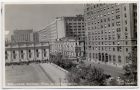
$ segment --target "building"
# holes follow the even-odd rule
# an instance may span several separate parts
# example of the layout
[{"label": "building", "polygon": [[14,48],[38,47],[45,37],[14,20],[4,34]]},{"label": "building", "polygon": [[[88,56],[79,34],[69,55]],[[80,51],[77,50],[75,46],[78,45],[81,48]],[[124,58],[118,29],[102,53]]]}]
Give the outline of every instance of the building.
[{"label": "building", "polygon": [[84,14],[85,23],[86,35],[86,43],[85,41],[86,48],[86,53],[87,59],[95,62],[99,62],[105,64],[112,65],[118,67],[120,66],[121,67],[127,64],[128,62],[128,57],[132,50],[137,49],[137,4],[133,3],[129,3],[123,4],[125,3],[122,3],[118,4],[89,4],[85,5]]},{"label": "building", "polygon": [[48,25],[43,29],[39,31],[38,30],[39,36],[39,41],[41,42],[45,42],[54,43],[52,42],[56,41],[56,39],[65,37],[64,23],[62,19],[60,18],[58,19],[57,19]]},{"label": "building", "polygon": [[51,45],[51,52],[50,53],[54,55],[58,55],[56,54],[61,53],[63,57],[63,58],[72,59],[78,59],[76,58],[84,56],[85,52],[84,51],[84,42],[80,42],[73,38],[68,37],[64,37],[66,38],[63,38],[54,42],[55,43]]},{"label": "building", "polygon": [[66,17],[57,17],[51,24],[47,25],[44,29],[39,31],[39,41],[46,41],[53,42],[64,37],[74,37],[78,39],[78,40],[82,40],[83,41],[85,36],[84,25],[84,17],[81,15],[76,15],[78,16]]},{"label": "building", "polygon": [[66,32],[65,30],[66,36],[67,37],[73,37],[78,39],[76,40],[84,41],[85,39],[85,34],[84,23],[84,19],[83,15],[76,15],[78,16],[70,17],[63,17],[65,24],[65,28]]},{"label": "building", "polygon": [[41,60],[45,60],[49,59],[49,44],[47,43],[38,43],[34,44],[33,42],[25,42],[27,43],[23,42],[25,43],[10,43],[10,44],[5,46],[5,61],[6,63],[19,62],[26,61]]},{"label": "building", "polygon": [[14,30],[13,35],[11,37],[11,41],[14,42],[29,42],[33,41],[33,30]]}]

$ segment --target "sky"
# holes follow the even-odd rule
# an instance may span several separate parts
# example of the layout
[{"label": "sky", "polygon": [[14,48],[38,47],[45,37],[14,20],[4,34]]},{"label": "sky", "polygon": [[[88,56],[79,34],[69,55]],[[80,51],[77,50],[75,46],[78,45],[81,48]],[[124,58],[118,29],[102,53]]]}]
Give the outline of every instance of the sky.
[{"label": "sky", "polygon": [[[84,12],[84,5],[82,4],[8,4],[6,5],[5,6],[5,30],[6,32],[10,32],[8,35],[8,37],[10,33],[11,35],[13,31],[13,30],[17,30],[32,29],[35,31],[41,30],[42,29],[50,23],[57,17],[64,16],[74,16],[78,14],[83,14]],[[7,33],[6,35],[7,37]]]}]

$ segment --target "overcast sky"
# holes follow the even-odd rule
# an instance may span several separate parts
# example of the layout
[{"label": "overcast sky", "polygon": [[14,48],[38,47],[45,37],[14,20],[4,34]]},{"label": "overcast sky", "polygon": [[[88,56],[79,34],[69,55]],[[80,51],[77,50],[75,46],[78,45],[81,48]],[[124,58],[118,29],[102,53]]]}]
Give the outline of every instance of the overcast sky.
[{"label": "overcast sky", "polygon": [[35,31],[43,29],[46,25],[53,21],[56,17],[63,16],[73,16],[79,14],[83,14],[84,5],[82,4],[21,4],[15,5],[9,4],[11,5],[5,5],[5,30],[10,31],[10,34],[13,30],[18,29],[23,29],[21,30],[28,29],[34,29]]}]

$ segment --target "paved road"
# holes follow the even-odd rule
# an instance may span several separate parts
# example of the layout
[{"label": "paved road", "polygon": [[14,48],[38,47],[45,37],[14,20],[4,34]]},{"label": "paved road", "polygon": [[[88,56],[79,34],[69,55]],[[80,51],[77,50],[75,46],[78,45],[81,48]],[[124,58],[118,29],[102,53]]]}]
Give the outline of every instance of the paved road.
[{"label": "paved road", "polygon": [[100,68],[102,68],[104,71],[104,73],[109,74],[114,77],[117,77],[121,75],[124,71],[123,72],[122,68],[112,66],[104,64],[99,63],[101,64],[99,64],[94,62],[88,61],[84,62],[88,65],[92,64],[91,65],[93,68],[94,66]]},{"label": "paved road", "polygon": [[6,70],[5,75],[6,80],[5,80],[7,85],[49,85],[49,83],[52,83],[49,77],[47,77],[40,67],[39,64],[32,64],[30,65],[13,66],[6,66]]}]

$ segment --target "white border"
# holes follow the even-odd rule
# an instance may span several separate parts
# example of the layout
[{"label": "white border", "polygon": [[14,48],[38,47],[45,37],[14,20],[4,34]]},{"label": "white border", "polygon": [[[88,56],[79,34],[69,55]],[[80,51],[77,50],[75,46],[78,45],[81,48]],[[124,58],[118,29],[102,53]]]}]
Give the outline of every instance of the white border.
[{"label": "white border", "polygon": [[[5,0],[4,3],[1,4],[1,5],[3,9],[3,14],[1,18],[2,20],[1,25],[1,29],[2,31],[0,33],[1,34],[0,41],[1,39],[0,43],[1,41],[0,51],[3,51],[0,53],[0,57],[3,59],[1,60],[0,61],[2,65],[2,70],[1,69],[0,71],[2,71],[2,76],[4,76],[1,79],[3,88],[20,88],[18,89],[27,88],[25,89],[30,88],[44,88],[42,89],[49,88],[53,88],[51,89],[58,88],[68,88],[73,89],[71,88],[76,89],[74,88],[83,89],[81,88],[89,89],[93,89],[91,88],[97,89],[101,88],[110,89],[116,89],[116,88],[120,89],[124,88],[122,89],[127,89],[138,88],[139,86],[139,81],[140,81],[138,77],[138,86],[5,86],[5,60],[4,56],[5,57],[4,53],[5,51],[5,33],[4,29],[5,31],[4,22],[5,24],[4,15],[5,17],[4,13],[5,9],[4,11],[4,5],[7,4],[79,4],[92,3],[134,3],[132,2],[137,3],[137,30],[138,35],[137,38],[137,45],[139,46],[139,39],[140,41],[139,34],[140,34],[139,27],[139,2],[135,0],[136,1],[131,0],[127,0],[127,2],[126,1],[118,0],[115,2],[116,1],[106,0],[107,1],[99,0],[93,0],[95,1],[89,0],[84,0],[80,1],[80,0],[79,1],[75,0],[68,0],[70,1],[62,0],[57,0],[59,1],[55,0],[41,1],[38,0],[33,2],[34,1],[27,1],[29,2],[25,1],[27,2],[22,1],[20,2],[16,0],[13,0],[13,2],[6,2],[9,0]],[[138,61],[138,65],[139,63],[139,62],[138,58],[139,60],[140,55],[139,57],[139,47],[138,48],[138,54],[137,52],[138,59],[137,59]],[[139,65],[138,66],[138,75],[140,75],[139,72],[140,74],[139,69]]]}]

